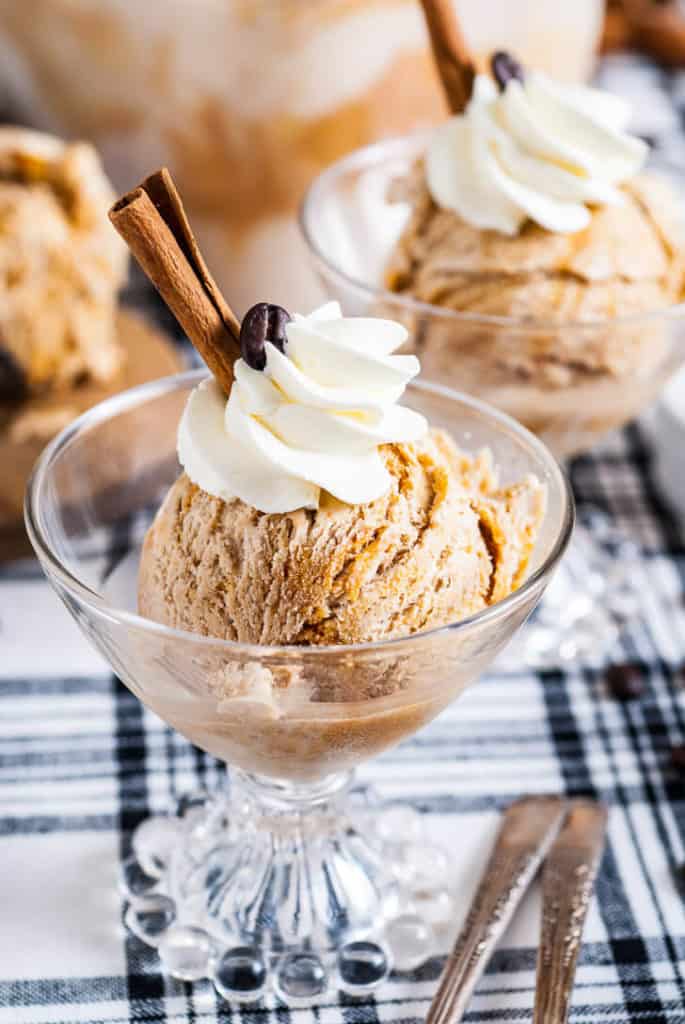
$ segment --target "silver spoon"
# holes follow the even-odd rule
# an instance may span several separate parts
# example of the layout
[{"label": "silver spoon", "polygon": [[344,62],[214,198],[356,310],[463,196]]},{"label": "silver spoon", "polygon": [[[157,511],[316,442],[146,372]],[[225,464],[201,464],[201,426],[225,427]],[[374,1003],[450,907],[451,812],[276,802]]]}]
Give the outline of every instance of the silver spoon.
[{"label": "silver spoon", "polygon": [[447,961],[438,990],[428,1011],[427,1024],[456,1024],[460,1021],[483,971],[523,896],[539,869],[561,828],[568,806],[567,801],[552,797],[528,797],[514,803],[506,811],[491,855],[463,928]]}]

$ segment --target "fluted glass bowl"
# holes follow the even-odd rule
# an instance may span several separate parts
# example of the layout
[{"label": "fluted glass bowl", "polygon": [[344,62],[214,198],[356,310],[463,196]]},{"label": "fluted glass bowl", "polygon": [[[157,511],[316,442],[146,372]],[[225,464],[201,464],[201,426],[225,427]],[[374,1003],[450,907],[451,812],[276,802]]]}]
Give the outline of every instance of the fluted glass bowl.
[{"label": "fluted glass bowl", "polygon": [[[28,532],[47,577],[80,626],[129,688],[149,707],[192,742],[231,765],[231,790],[184,800],[178,815],[144,823],[133,838],[134,857],[123,868],[129,927],[158,950],[166,967],[179,978],[211,973],[219,991],[238,999],[258,997],[269,976],[288,1002],[316,996],[316,986],[330,976],[332,959],[359,937],[373,936],[383,952],[383,930],[399,906],[396,867],[369,819],[359,827],[351,772],[356,765],[404,739],[432,719],[486,668],[535,606],[567,544],[572,526],[572,502],[565,477],[545,445],[518,424],[477,401],[436,386],[418,383],[409,387],[407,401],[469,451],[490,447],[505,484],[533,472],[547,486],[547,509],[527,580],[512,596],[464,621],[392,641],[333,647],[265,647],[221,641],[165,627],[136,614],[136,580],[142,538],[164,494],[177,476],[176,431],[183,404],[203,374],[191,372],[128,391],[94,408],[61,433],[41,456],[27,490],[26,517]],[[231,988],[231,958],[239,946],[252,952],[252,977],[262,981],[242,996]],[[426,855],[421,843],[400,857],[396,841],[393,857],[402,859],[405,884],[407,867]],[[383,813],[375,806],[372,817],[377,825]]]},{"label": "fluted glass bowl", "polygon": [[[409,204],[394,200],[392,185],[406,176],[427,145],[425,135],[417,135],[360,148],[327,168],[311,185],[300,208],[300,226],[314,266],[328,296],[339,300],[346,315],[380,315],[404,323],[410,332],[409,349],[420,355],[423,377],[474,394],[519,420],[544,440],[559,458],[587,450],[605,433],[630,421],[646,407],[685,359],[685,303],[640,314],[586,322],[546,321],[458,312],[387,291],[382,283],[388,258],[410,215]],[[584,353],[610,352],[614,373],[585,368]]]}]

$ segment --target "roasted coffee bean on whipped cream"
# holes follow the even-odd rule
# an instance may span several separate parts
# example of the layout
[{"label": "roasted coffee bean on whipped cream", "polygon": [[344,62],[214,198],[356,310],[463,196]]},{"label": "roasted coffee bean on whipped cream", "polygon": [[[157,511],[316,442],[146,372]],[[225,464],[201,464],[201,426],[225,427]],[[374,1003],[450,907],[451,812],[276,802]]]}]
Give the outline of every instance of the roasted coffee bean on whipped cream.
[{"label": "roasted coffee bean on whipped cream", "polygon": [[249,309],[242,321],[240,335],[241,354],[247,365],[256,370],[262,371],[266,365],[266,356],[265,345],[267,341],[275,345],[285,355],[286,335],[285,326],[291,319],[290,314],[280,305],[262,302],[256,304]]},{"label": "roasted coffee bean on whipped cream", "polygon": [[509,53],[505,51],[497,51],[492,55],[491,62],[491,68],[493,76],[501,92],[503,92],[510,81],[515,80],[522,82],[524,81],[524,73],[522,65]]}]

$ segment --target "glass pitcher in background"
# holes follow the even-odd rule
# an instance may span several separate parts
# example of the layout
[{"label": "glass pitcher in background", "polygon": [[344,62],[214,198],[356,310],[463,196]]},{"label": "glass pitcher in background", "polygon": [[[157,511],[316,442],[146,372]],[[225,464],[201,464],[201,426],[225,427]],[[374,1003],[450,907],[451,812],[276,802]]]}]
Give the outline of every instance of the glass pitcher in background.
[{"label": "glass pitcher in background", "polygon": [[[294,217],[300,197],[313,176],[345,152],[378,138],[424,127],[444,114],[418,0],[167,0],[142,4],[137,0],[34,0],[30,5],[0,0],[1,79],[25,120],[69,136],[90,138],[98,145],[118,189],[126,190],[157,166],[168,164],[178,183],[213,272],[238,312],[264,297],[305,312],[321,297],[301,248]],[[604,5],[602,0],[517,0],[456,0],[464,30],[480,64],[495,47],[506,46],[524,60],[566,78],[586,78],[592,65]]]}]

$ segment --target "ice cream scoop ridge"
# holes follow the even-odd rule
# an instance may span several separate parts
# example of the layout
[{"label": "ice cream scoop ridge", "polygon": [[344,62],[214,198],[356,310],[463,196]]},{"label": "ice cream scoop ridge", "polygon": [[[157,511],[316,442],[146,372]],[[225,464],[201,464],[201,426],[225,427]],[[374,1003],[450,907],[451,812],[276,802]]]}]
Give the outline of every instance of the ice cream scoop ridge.
[{"label": "ice cream scoop ridge", "polygon": [[470,225],[514,236],[527,218],[549,231],[564,233],[580,231],[588,225],[591,215],[588,206],[622,202],[618,186],[638,172],[647,157],[647,144],[625,132],[630,108],[619,97],[589,87],[557,84],[541,73],[529,71],[523,81],[509,80],[501,92],[487,75],[478,75],[467,111],[448,120],[435,131],[426,154],[426,175],[429,190],[437,205],[455,212]]},{"label": "ice cream scoop ridge", "polygon": [[385,494],[392,483],[378,449],[382,444],[418,441],[427,433],[427,424],[422,415],[396,404],[407,384],[420,370],[416,357],[392,354],[407,339],[406,329],[393,321],[369,318],[343,318],[338,303],[329,303],[307,316],[296,315],[286,328],[287,342],[284,353],[267,341],[265,370],[254,370],[241,359],[234,366],[235,381],[227,402],[215,380],[204,381],[192,392],[181,419],[178,437],[178,456],[189,478],[204,491],[223,500],[238,498],[262,512],[283,513],[302,508],[318,509],[322,489],[347,504],[366,504]]}]

